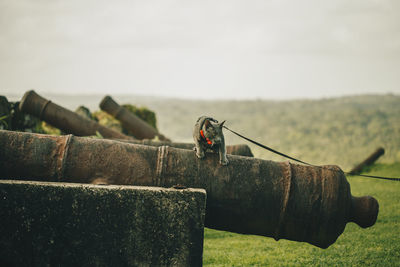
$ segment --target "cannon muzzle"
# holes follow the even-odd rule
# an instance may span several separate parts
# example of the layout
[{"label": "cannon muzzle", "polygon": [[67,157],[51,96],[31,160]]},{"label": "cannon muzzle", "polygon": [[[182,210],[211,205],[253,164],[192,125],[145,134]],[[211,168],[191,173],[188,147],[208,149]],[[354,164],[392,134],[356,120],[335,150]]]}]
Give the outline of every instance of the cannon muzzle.
[{"label": "cannon muzzle", "polygon": [[116,102],[109,96],[105,96],[102,100],[99,106],[104,111],[108,113],[121,122],[122,126],[134,135],[138,139],[152,139],[157,136],[159,140],[166,141],[170,140],[164,136],[151,126],[147,123],[125,108],[121,106]]},{"label": "cannon muzzle", "polygon": [[283,162],[277,162],[247,157],[228,155],[229,166],[220,166],[217,154],[211,153],[204,159],[198,159],[193,151],[164,146],[156,147],[132,144],[109,140],[76,137],[71,135],[63,136],[54,136],[6,131],[0,130],[0,177],[4,179],[21,179],[89,183],[102,183],[169,187],[179,184],[187,187],[204,188],[207,192],[207,199],[205,225],[211,228],[240,233],[258,235],[306,242],[325,249],[335,242],[338,237],[344,230],[347,222],[355,222],[362,227],[372,226],[376,221],[379,207],[377,201],[372,197],[353,197],[350,192],[350,186],[342,170],[335,166],[314,167]]},{"label": "cannon muzzle", "polygon": [[133,138],[103,126],[96,122],[85,118],[42,97],[32,90],[25,93],[19,105],[19,109],[22,111],[38,117],[43,120],[67,133],[71,133],[80,136],[87,136],[96,135],[96,131],[106,138],[133,139]]}]

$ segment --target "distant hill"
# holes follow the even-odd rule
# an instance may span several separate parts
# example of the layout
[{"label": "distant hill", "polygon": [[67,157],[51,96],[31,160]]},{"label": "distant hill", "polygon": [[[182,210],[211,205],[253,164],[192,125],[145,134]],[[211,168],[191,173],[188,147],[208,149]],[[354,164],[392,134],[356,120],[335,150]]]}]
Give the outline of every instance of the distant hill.
[{"label": "distant hill", "polygon": [[[198,101],[190,100],[116,95],[112,97],[121,104],[128,103],[140,106],[146,106],[156,112],[158,121],[158,127],[162,133],[175,141],[192,142],[192,128],[197,118],[202,115],[208,115],[220,120],[227,120],[226,125],[236,131],[278,150],[314,164],[337,164],[346,170],[362,160],[380,146],[385,147],[385,154],[379,162],[389,162],[400,161],[400,96],[392,95],[368,95],[312,100],[269,101],[265,100],[243,101]],[[78,105],[85,105],[93,111],[99,109],[98,104],[104,95],[93,95],[71,96],[42,94],[56,103],[74,110]],[[281,161],[287,160],[250,144],[256,157]],[[225,130],[227,144],[246,143]],[[22,96],[7,96],[10,100],[17,100]]]}]

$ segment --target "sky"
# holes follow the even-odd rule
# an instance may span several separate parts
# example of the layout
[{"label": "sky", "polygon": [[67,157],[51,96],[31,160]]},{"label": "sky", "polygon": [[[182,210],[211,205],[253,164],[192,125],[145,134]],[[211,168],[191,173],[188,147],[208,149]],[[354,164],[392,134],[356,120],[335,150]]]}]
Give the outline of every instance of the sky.
[{"label": "sky", "polygon": [[79,94],[124,94],[204,99],[281,99],[334,97],[343,95],[400,93],[400,0],[339,0],[331,1],[309,0],[278,0],[248,1],[222,0],[218,1],[162,0],[131,1],[57,0],[0,0],[0,94],[21,93],[34,88],[37,92]]}]

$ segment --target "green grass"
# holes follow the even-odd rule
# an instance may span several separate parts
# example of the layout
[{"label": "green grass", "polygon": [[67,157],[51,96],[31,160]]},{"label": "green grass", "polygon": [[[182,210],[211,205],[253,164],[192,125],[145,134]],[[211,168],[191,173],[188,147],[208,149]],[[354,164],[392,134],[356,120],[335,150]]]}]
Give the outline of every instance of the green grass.
[{"label": "green grass", "polygon": [[[353,223],[348,224],[344,232],[333,245],[326,249],[321,249],[309,244],[285,240],[276,241],[271,238],[248,235],[242,235],[209,229],[205,229],[204,251],[203,262],[204,266],[400,266],[400,182],[370,179],[352,176],[347,178],[350,183],[353,196],[371,195],[379,201],[380,209],[376,224],[372,228],[363,229]],[[392,164],[377,164],[365,171],[366,174],[400,177],[400,163]]]}]

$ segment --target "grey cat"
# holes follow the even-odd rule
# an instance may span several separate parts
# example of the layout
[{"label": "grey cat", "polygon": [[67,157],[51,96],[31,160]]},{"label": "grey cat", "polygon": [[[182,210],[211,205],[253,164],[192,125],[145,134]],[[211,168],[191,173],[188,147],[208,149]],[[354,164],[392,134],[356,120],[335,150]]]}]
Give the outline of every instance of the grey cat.
[{"label": "grey cat", "polygon": [[219,161],[221,165],[227,165],[229,162],[226,156],[226,150],[224,138],[222,130],[224,122],[218,123],[218,121],[210,117],[202,116],[197,121],[194,127],[193,135],[195,146],[196,156],[199,158],[205,158],[205,151],[210,150],[215,152],[218,151],[219,153]]}]

